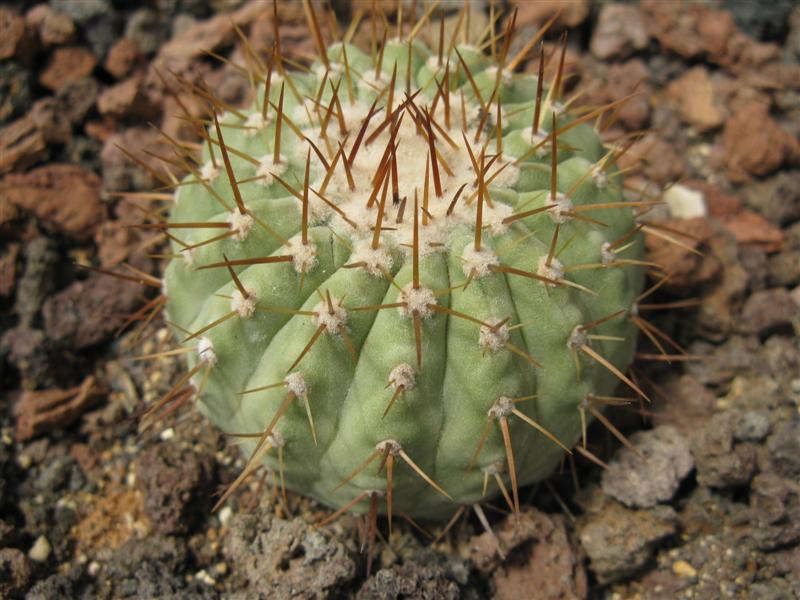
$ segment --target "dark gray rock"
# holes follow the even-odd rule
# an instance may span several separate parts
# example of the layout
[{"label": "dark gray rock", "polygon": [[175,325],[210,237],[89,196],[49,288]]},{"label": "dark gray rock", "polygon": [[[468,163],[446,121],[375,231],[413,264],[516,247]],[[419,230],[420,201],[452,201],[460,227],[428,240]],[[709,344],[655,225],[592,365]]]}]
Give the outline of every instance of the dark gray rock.
[{"label": "dark gray rock", "polygon": [[337,597],[356,577],[357,565],[353,550],[335,539],[329,538],[324,531],[313,527],[300,518],[289,521],[278,519],[262,510],[249,514],[238,514],[231,523],[231,530],[223,550],[229,560],[250,583],[252,595],[261,594],[269,598],[302,598],[310,600],[319,600]]},{"label": "dark gray rock", "polygon": [[427,600],[456,600],[462,597],[459,587],[455,582],[448,579],[442,568],[434,565],[424,565],[413,562],[381,569],[366,581],[356,595],[356,600],[395,600],[405,598],[423,598]]},{"label": "dark gray rock", "polygon": [[0,125],[25,112],[31,102],[30,75],[28,70],[13,61],[5,61],[0,64]]},{"label": "dark gray rock", "polygon": [[752,478],[755,470],[756,458],[754,446],[744,443],[734,444],[734,429],[737,419],[733,412],[716,413],[708,423],[697,429],[692,437],[691,447],[697,469],[697,478],[699,483],[716,488],[746,485]]}]

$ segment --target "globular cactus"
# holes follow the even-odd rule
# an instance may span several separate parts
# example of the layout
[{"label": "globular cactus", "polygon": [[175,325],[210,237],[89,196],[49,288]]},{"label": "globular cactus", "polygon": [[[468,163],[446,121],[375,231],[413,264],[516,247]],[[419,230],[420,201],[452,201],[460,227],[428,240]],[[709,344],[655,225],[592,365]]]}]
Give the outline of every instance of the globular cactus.
[{"label": "globular cactus", "polygon": [[[164,276],[167,318],[189,355],[190,373],[202,412],[226,433],[236,436],[250,459],[229,493],[262,465],[274,471],[286,487],[343,510],[436,519],[502,492],[511,508],[519,510],[518,487],[546,478],[573,446],[590,457],[581,440],[588,420],[599,417],[620,382],[641,393],[624,373],[634,354],[636,299],[643,286],[643,246],[633,208],[645,203],[625,202],[615,162],[621,150],[604,147],[594,123],[619,103],[578,112],[563,97],[563,53],[535,75],[512,74],[522,55],[509,57],[510,28],[492,56],[444,35],[433,51],[417,40],[417,27],[401,40],[385,40],[370,55],[349,44],[322,45],[312,7],[307,7],[320,56],[308,70],[290,70],[277,47],[267,65],[250,56],[255,103],[242,111],[216,100],[207,123],[202,160],[182,163],[189,173],[177,188],[167,228],[175,255]],[[202,88],[199,97],[214,98]]]}]

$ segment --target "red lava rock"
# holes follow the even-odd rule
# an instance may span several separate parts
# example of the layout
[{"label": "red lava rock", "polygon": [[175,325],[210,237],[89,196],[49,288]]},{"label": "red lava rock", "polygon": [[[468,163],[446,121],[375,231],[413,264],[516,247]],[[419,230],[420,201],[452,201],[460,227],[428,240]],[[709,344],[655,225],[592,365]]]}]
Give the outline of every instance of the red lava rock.
[{"label": "red lava rock", "polygon": [[16,421],[15,437],[18,442],[27,440],[38,436],[60,427],[66,427],[74,422],[89,408],[98,403],[105,393],[97,384],[93,376],[88,376],[80,386],[64,390],[57,388],[40,391],[28,391],[23,394],[13,410]]},{"label": "red lava rock", "polygon": [[644,17],[639,7],[628,5],[610,3],[603,5],[590,44],[591,52],[598,58],[603,60],[611,58],[624,58],[633,52],[646,48],[649,38]]},{"label": "red lava rock", "polygon": [[724,220],[722,225],[733,234],[739,244],[743,245],[748,244],[755,245],[767,252],[776,252],[781,249],[784,237],[782,231],[761,215],[751,211],[743,211]]},{"label": "red lava rock", "polygon": [[97,63],[97,58],[89,49],[79,46],[67,46],[56,48],[50,58],[49,62],[40,75],[39,80],[42,85],[56,92],[68,83],[88,76],[94,69]]},{"label": "red lava rock", "polygon": [[123,37],[114,44],[109,50],[103,65],[106,71],[119,80],[123,79],[130,74],[135,67],[143,61],[143,56],[137,44],[129,38]]},{"label": "red lava rock", "polygon": [[37,4],[26,13],[25,18],[27,25],[38,32],[39,39],[45,47],[63,45],[71,42],[74,38],[76,29],[74,23],[67,15],[55,11],[46,4]]},{"label": "red lava rock", "polygon": [[703,131],[711,130],[722,125],[724,121],[724,107],[715,95],[707,69],[701,65],[687,71],[680,77],[669,84],[666,91],[667,97],[678,105],[682,119],[687,123],[694,125]]},{"label": "red lava rock", "polygon": [[135,282],[127,281],[106,275],[93,273],[85,280],[75,282],[65,289],[47,299],[42,308],[44,330],[49,339],[79,350],[99,343],[115,332],[124,320],[125,316],[135,309],[142,293],[143,286]]},{"label": "red lava rock", "polygon": [[719,158],[726,169],[726,173],[731,182],[742,183],[750,180],[752,176],[764,176],[774,171],[785,162],[797,162],[800,158],[800,142],[782,129],[769,115],[769,106],[759,103],[751,103],[736,111],[726,123],[723,134]]},{"label": "red lava rock", "polygon": [[[674,288],[689,288],[710,280],[719,272],[720,266],[713,256],[698,255],[688,248],[700,253],[704,245],[712,236],[713,228],[703,216],[690,219],[660,219],[650,221],[651,231],[647,232],[645,243],[647,251],[647,260],[659,264],[664,271],[671,274],[668,286]],[[675,241],[670,241],[660,236],[666,236]]]},{"label": "red lava rock", "polygon": [[26,28],[25,19],[8,8],[0,8],[0,60],[16,57],[27,63],[31,59],[34,46],[34,41],[29,30]]},{"label": "red lava rock", "polygon": [[100,198],[101,183],[99,177],[92,172],[76,165],[60,164],[50,164],[24,174],[9,174],[0,180],[0,194],[18,207],[35,215],[51,231],[68,235],[77,239],[85,239],[92,235],[93,231],[105,216],[105,210]]},{"label": "red lava rock", "polygon": [[674,182],[682,176],[685,169],[683,160],[675,151],[673,145],[653,134],[647,134],[632,145],[626,154],[622,156],[618,162],[619,167],[623,169],[627,167],[642,163],[643,173],[648,179],[663,185]]},{"label": "red lava rock", "polygon": [[16,261],[19,254],[20,244],[16,243],[12,243],[7,245],[2,255],[0,255],[0,297],[9,297],[14,290],[16,279]]},{"label": "red lava rock", "polygon": [[512,9],[517,8],[519,12],[517,18],[519,24],[535,24],[540,25],[552,17],[560,10],[561,13],[554,23],[555,28],[573,28],[584,22],[589,15],[590,7],[588,0],[540,0],[533,2],[526,0],[511,0]]}]

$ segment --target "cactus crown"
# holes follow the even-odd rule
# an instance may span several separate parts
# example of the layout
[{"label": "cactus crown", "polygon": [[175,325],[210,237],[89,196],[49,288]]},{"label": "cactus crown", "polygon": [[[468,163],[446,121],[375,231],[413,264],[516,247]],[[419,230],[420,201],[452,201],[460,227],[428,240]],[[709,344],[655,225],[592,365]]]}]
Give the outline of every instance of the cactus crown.
[{"label": "cactus crown", "polygon": [[189,173],[177,188],[167,229],[175,255],[164,278],[168,318],[187,349],[191,370],[146,416],[151,420],[166,412],[191,378],[203,412],[227,433],[238,437],[249,456],[246,467],[220,503],[258,468],[274,470],[283,485],[343,510],[443,519],[459,507],[501,493],[514,511],[519,509],[518,487],[546,477],[573,445],[590,456],[580,440],[588,419],[599,417],[619,381],[641,393],[624,372],[634,353],[635,328],[630,318],[643,283],[641,238],[632,209],[645,203],[625,202],[615,163],[622,150],[605,147],[592,124],[619,102],[578,114],[563,96],[564,51],[547,69],[541,50],[538,75],[515,75],[514,68],[539,39],[533,39],[516,58],[509,55],[514,18],[493,57],[460,40],[459,27],[433,51],[416,39],[419,24],[402,39],[385,39],[370,56],[347,42],[324,47],[311,4],[305,4],[320,56],[309,69],[291,71],[277,46],[268,64],[250,60],[255,102],[247,110],[226,106],[201,88],[197,94],[212,103],[201,161],[183,161]]}]

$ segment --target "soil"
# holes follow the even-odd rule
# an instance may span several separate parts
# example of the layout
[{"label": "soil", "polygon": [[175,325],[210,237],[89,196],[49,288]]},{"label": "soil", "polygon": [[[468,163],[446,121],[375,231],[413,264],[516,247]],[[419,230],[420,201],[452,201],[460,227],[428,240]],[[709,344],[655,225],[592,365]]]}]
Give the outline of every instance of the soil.
[{"label": "soil", "polygon": [[[626,443],[599,422],[591,426],[591,449],[605,467],[578,456],[551,479],[522,492],[523,508],[517,520],[499,504],[461,514],[445,533],[443,524],[397,522],[391,540],[382,522],[370,571],[355,516],[317,529],[327,510],[293,493],[283,500],[271,479],[251,482],[216,513],[210,507],[244,465],[236,449],[188,405],[146,432],[136,427],[142,407],[164,395],[185,371],[179,355],[141,362],[132,357],[170,349],[170,333],[161,318],[127,323],[129,314],[148,315],[156,288],[102,274],[109,269],[152,283],[163,267],[158,236],[132,227],[149,208],[119,193],[149,191],[163,183],[156,155],[167,148],[151,122],[173,137],[188,134],[177,103],[201,114],[190,98],[174,97],[160,76],[171,71],[218,90],[231,105],[248,101],[249,84],[233,66],[208,56],[209,50],[241,65],[248,59],[235,25],[263,57],[273,40],[272,5],[266,0],[6,1],[0,9],[0,518],[0,598],[77,598],[501,598],[800,598],[800,89],[800,9],[791,0],[758,5],[733,1],[608,3],[579,0],[519,1],[513,54],[562,6],[544,47],[551,52],[565,27],[570,27],[566,86],[577,107],[598,105],[634,92],[635,97],[603,125],[609,140],[647,129],[628,150],[629,188],[667,201],[648,216],[648,254],[674,276],[643,303],[640,315],[668,336],[666,360],[644,334],[632,373],[653,403],[607,411]],[[300,3],[279,3],[285,56],[303,62],[314,52]],[[341,29],[371,1],[333,1]],[[474,2],[475,20],[488,13],[488,3]],[[536,71],[535,52],[520,68]],[[354,39],[369,42],[368,25]]]}]

